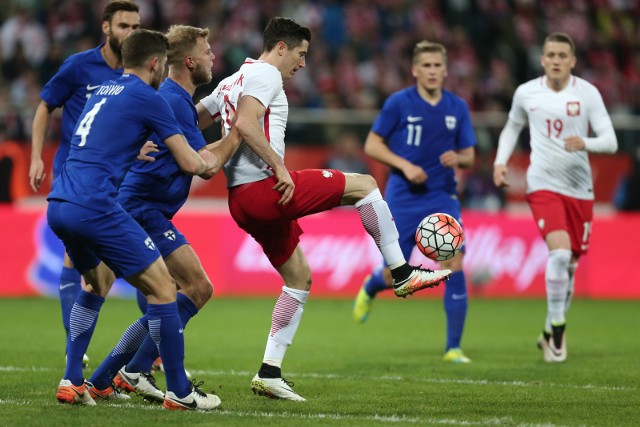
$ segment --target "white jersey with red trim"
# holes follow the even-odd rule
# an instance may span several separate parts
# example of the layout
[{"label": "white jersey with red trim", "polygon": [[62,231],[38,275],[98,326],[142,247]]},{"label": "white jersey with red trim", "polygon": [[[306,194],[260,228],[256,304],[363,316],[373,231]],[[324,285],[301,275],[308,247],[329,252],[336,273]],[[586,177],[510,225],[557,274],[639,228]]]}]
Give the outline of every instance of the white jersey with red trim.
[{"label": "white jersey with red trim", "polygon": [[580,136],[584,138],[589,137],[589,125],[596,133],[613,126],[601,96],[596,87],[583,79],[570,75],[569,84],[562,90],[557,92],[548,87],[546,75],[518,86],[514,96],[508,119],[519,125],[529,122],[531,152],[530,163],[527,173],[527,193],[539,190],[548,190],[579,199],[594,200],[593,181],[587,151],[567,152],[564,147],[564,138],[571,136]]},{"label": "white jersey with red trim", "polygon": [[[263,61],[247,58],[243,64],[237,72],[221,81],[212,93],[200,101],[213,118],[220,116],[227,132],[230,128],[230,112],[235,111],[240,97],[251,96],[259,101],[266,109],[265,114],[259,119],[271,148],[283,159],[285,152],[284,138],[288,113],[288,102],[283,87],[283,82],[281,74],[276,67]],[[273,175],[272,169],[243,141],[236,152],[223,168],[229,188],[242,184],[259,181]]]}]

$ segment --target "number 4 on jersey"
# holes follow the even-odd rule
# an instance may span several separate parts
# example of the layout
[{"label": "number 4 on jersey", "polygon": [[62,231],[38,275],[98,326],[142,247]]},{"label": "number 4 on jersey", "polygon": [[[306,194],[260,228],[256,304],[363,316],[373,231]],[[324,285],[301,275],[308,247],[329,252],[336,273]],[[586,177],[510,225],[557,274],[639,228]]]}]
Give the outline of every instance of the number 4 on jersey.
[{"label": "number 4 on jersey", "polygon": [[106,102],[106,98],[103,98],[102,100],[95,104],[93,108],[84,116],[79,124],[75,134],[81,137],[81,141],[78,146],[83,147],[86,143],[86,139],[90,132],[92,124],[97,114],[102,106]]}]

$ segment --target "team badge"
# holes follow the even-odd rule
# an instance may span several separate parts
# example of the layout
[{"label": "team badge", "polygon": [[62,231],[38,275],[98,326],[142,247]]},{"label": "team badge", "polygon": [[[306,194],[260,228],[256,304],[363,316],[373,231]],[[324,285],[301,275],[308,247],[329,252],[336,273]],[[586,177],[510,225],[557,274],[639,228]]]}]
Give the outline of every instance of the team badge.
[{"label": "team badge", "polygon": [[163,233],[163,234],[165,237],[167,239],[171,241],[175,241],[176,237],[175,232],[174,234],[173,230],[168,230]]},{"label": "team badge", "polygon": [[445,124],[448,130],[454,130],[456,127],[457,122],[456,117],[452,116],[445,116]]},{"label": "team badge", "polygon": [[151,250],[155,250],[155,245],[151,238],[149,237],[147,237],[144,242],[147,247]]},{"label": "team badge", "polygon": [[572,102],[567,102],[566,107],[567,111],[567,115],[571,117],[580,116],[580,102],[578,101],[570,101]]},{"label": "team badge", "polygon": [[323,170],[322,173],[323,177],[328,178],[329,178],[333,177],[333,173],[332,172],[327,170]]}]

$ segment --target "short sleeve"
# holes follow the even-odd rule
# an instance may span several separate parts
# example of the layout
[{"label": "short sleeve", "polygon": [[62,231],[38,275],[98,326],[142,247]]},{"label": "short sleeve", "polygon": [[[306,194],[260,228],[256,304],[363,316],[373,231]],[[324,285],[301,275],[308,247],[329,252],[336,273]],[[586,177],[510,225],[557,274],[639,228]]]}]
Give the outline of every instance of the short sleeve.
[{"label": "short sleeve", "polygon": [[397,95],[393,95],[384,102],[383,106],[374,123],[371,130],[386,140],[390,137],[394,130],[400,125],[401,117],[401,111]]},{"label": "short sleeve", "polygon": [[62,107],[75,91],[75,85],[77,81],[76,72],[77,67],[74,67],[73,57],[66,59],[56,74],[45,85],[40,94],[41,99],[46,102],[49,106],[56,108]]},{"label": "short sleeve", "polygon": [[171,108],[165,99],[159,94],[156,91],[154,95],[149,101],[150,108],[147,109],[147,124],[162,141],[173,135],[182,134],[182,132],[178,125],[174,114]]},{"label": "short sleeve", "polygon": [[213,118],[214,117],[218,116],[220,113],[219,107],[217,103],[217,97],[216,95],[217,89],[209,95],[201,99],[200,102]]},{"label": "short sleeve", "polygon": [[281,89],[283,84],[281,74],[275,67],[268,65],[263,65],[260,73],[253,74],[251,78],[247,79],[242,90],[242,96],[251,96],[255,98],[266,108],[270,105],[272,101]]}]

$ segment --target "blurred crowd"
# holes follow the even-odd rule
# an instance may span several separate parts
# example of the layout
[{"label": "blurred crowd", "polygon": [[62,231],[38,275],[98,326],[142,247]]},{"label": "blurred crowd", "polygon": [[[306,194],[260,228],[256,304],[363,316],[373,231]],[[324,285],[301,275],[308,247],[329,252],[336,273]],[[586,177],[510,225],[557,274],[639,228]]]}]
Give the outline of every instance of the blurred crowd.
[{"label": "blurred crowd", "polygon": [[[415,42],[424,39],[442,42],[449,50],[449,75],[446,84],[467,101],[472,111],[507,111],[515,86],[540,74],[539,59],[541,42],[549,31],[566,31],[575,39],[578,49],[577,74],[593,82],[601,91],[610,112],[640,113],[640,1],[635,0],[452,0],[448,1],[368,0],[335,1],[291,0],[257,1],[249,0],[136,0],[140,6],[143,27],[164,30],[176,23],[207,27],[212,31],[212,47],[216,57],[213,84],[234,71],[245,58],[258,56],[261,49],[261,30],[271,16],[289,16],[310,27],[314,33],[306,71],[286,84],[291,107],[377,109],[389,94],[413,82],[410,73],[410,52]],[[0,135],[10,139],[29,139],[30,123],[40,90],[69,54],[95,46],[102,40],[99,20],[104,0],[9,0],[0,13],[0,57],[2,61],[0,79]],[[200,95],[212,89],[212,85],[201,89]]]},{"label": "blurred crowd", "polygon": [[[566,31],[576,41],[578,60],[575,73],[595,84],[602,94],[610,113],[640,114],[640,0],[336,0],[135,0],[140,7],[143,27],[165,31],[171,24],[185,24],[210,28],[212,49],[216,57],[212,84],[199,88],[197,99],[212,91],[219,80],[235,71],[245,58],[259,56],[262,48],[262,30],[272,16],[288,16],[312,29],[312,41],[305,71],[285,84],[290,106],[314,109],[378,109],[391,93],[415,82],[410,73],[411,51],[414,44],[423,39],[440,42],[447,47],[449,60],[446,87],[465,99],[472,112],[507,112],[516,86],[541,74],[539,60],[543,39],[551,31]],[[0,140],[30,141],[31,123],[41,89],[69,55],[98,45],[103,39],[100,27],[100,14],[106,0],[6,0],[0,14]],[[58,141],[59,119],[53,119],[49,135],[52,141]],[[293,140],[301,141],[294,125],[290,130]],[[487,187],[488,178],[475,183],[478,188]],[[359,129],[361,141],[367,129]]]}]

